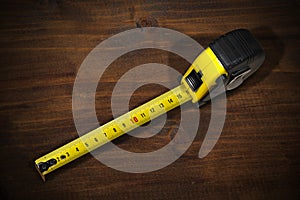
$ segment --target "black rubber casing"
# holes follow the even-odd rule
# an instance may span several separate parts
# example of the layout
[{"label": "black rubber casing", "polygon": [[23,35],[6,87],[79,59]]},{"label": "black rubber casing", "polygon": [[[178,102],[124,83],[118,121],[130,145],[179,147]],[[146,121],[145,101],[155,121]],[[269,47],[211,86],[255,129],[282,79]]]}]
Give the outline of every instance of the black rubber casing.
[{"label": "black rubber casing", "polygon": [[237,29],[226,34],[220,37],[209,44],[209,46],[227,71],[229,75],[229,82],[244,72],[249,70],[249,73],[242,77],[243,81],[247,78],[252,74],[260,67],[264,60],[265,56],[264,52],[261,46],[249,31],[245,29]]},{"label": "black rubber casing", "polygon": [[216,56],[228,73],[228,77],[224,76],[219,77],[216,81],[216,86],[210,92],[198,102],[199,107],[205,104],[215,97],[223,93],[222,87],[220,87],[221,83],[224,84],[226,90],[230,90],[234,89],[240,85],[246,79],[256,71],[263,63],[265,58],[265,54],[261,46],[251,33],[245,29],[238,29],[233,31],[229,32],[210,43],[209,46]]}]

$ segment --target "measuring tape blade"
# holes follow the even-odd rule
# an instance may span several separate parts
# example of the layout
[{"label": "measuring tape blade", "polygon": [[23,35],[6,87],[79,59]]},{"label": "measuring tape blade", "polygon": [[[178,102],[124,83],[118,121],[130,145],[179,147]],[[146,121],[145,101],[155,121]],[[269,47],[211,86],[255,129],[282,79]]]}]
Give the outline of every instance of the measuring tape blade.
[{"label": "measuring tape blade", "polygon": [[169,111],[192,99],[184,85],[181,85],[165,93],[142,105],[119,117],[82,136],[63,146],[55,150],[36,160],[35,164],[43,179],[45,179],[44,175],[45,175],[72,161],[93,150],[118,137],[151,120]]}]

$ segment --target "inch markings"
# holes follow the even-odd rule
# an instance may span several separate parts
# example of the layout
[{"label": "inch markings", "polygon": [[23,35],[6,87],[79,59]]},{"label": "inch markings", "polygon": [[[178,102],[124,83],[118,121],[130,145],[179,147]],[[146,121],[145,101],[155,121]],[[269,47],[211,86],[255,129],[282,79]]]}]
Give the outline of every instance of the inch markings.
[{"label": "inch markings", "polygon": [[153,119],[186,102],[192,99],[191,97],[183,85],[181,85],[169,91],[140,106],[121,116],[84,135],[38,159],[35,161],[36,167],[40,173],[43,179],[45,179],[44,175],[45,175],[93,150],[116,138]]}]

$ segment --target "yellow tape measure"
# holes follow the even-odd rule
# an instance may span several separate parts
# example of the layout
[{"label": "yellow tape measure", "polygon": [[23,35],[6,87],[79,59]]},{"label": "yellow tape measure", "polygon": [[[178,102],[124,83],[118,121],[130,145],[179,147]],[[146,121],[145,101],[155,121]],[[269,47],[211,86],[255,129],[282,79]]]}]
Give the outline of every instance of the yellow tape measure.
[{"label": "yellow tape measure", "polygon": [[240,29],[228,33],[211,43],[196,59],[183,77],[179,86],[165,93],[142,105],[119,117],[57,149],[41,157],[35,161],[35,165],[43,180],[45,180],[45,175],[97,148],[112,140],[157,117],[191,100],[194,103],[198,102],[200,106],[211,99],[208,93],[209,89],[217,89],[220,83],[224,84],[227,90],[235,88],[240,84],[262,64],[264,59],[264,52],[258,43],[253,37],[248,30]]}]

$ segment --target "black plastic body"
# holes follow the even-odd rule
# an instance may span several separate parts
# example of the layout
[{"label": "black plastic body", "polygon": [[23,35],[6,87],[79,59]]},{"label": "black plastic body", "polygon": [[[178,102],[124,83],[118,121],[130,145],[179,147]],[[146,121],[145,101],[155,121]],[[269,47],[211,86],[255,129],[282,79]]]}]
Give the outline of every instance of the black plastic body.
[{"label": "black plastic body", "polygon": [[258,69],[263,62],[265,57],[265,54],[261,46],[258,42],[250,32],[249,30],[243,29],[237,29],[226,34],[220,37],[209,44],[209,46],[227,71],[229,75],[229,81],[236,77],[242,73],[250,69],[250,73],[248,73],[244,79],[248,77]]},{"label": "black plastic body", "polygon": [[224,90],[220,90],[220,83],[224,84],[226,90],[230,90],[237,87],[246,79],[251,75],[261,66],[265,59],[265,55],[264,51],[261,46],[258,42],[250,32],[249,30],[243,29],[238,29],[225,34],[209,44],[209,46],[228,73],[227,77],[222,76],[216,81],[216,85],[211,92],[201,99],[198,103],[199,107],[205,104],[215,97],[219,95]]}]

